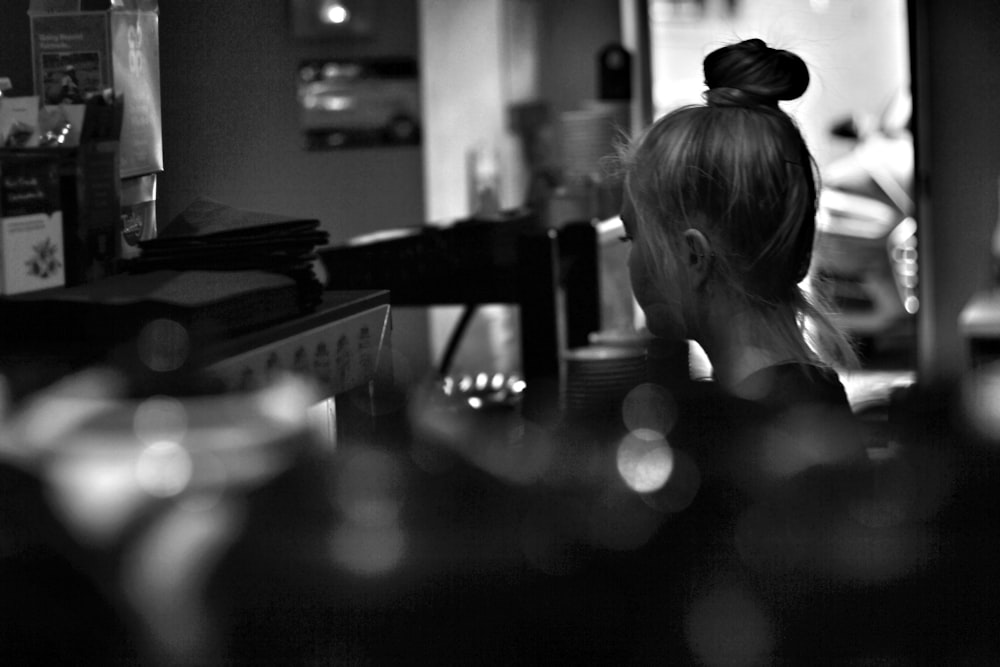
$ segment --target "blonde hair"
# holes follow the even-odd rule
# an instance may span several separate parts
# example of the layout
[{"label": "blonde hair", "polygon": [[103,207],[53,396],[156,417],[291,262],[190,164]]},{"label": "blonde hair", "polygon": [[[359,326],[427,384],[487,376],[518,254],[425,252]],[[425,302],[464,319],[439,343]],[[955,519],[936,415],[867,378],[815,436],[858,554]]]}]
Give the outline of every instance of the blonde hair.
[{"label": "blonde hair", "polygon": [[[801,362],[848,366],[858,363],[852,344],[828,317],[829,307],[815,294],[806,293],[799,285],[807,277],[815,231],[818,196],[816,165],[795,121],[778,107],[778,101],[798,98],[809,84],[808,68],[796,55],[768,47],[760,40],[750,40],[718,49],[705,58],[706,104],[682,107],[660,118],[634,141],[621,147],[618,157],[625,195],[635,209],[636,235],[641,238],[640,250],[678,258],[680,234],[687,228],[698,229],[711,241],[713,280],[752,315],[759,330],[748,334],[780,341]],[[678,278],[670,266],[658,261],[662,281]]]}]

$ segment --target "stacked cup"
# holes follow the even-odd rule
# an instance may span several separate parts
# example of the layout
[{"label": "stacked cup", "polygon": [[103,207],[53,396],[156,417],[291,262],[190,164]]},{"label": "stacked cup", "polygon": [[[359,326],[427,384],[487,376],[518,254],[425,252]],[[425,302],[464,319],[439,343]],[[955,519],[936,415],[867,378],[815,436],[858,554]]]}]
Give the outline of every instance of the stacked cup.
[{"label": "stacked cup", "polygon": [[593,344],[563,352],[563,378],[561,396],[561,405],[564,416],[570,421],[584,421],[590,424],[612,428],[619,426],[622,404],[629,391],[647,380],[646,350],[640,346],[628,346]]}]

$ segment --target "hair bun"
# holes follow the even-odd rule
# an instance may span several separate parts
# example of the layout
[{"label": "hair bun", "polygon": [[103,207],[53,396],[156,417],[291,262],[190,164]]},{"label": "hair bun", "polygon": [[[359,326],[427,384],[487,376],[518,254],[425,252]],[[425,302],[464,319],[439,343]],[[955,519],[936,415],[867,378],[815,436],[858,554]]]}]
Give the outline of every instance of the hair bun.
[{"label": "hair bun", "polygon": [[800,57],[791,52],[769,47],[761,39],[750,39],[720,48],[709,54],[704,61],[705,82],[708,89],[706,97],[710,105],[748,106],[760,104],[776,107],[779,101],[796,99],[805,93],[811,79],[806,64]]}]

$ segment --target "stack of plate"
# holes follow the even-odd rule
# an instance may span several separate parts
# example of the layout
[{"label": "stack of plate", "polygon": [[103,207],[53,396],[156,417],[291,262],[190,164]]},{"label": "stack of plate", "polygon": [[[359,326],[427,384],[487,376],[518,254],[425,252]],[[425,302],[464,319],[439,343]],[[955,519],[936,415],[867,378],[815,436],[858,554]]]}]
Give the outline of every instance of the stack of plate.
[{"label": "stack of plate", "polygon": [[607,114],[617,131],[626,135],[630,134],[631,118],[631,103],[627,100],[617,100],[587,99],[582,101],[582,108],[588,110],[595,110]]},{"label": "stack of plate", "polygon": [[563,354],[563,381],[561,399],[564,414],[569,418],[599,421],[610,426],[617,425],[623,401],[628,393],[636,386],[647,380],[646,349],[638,346],[590,345],[568,351]]},{"label": "stack of plate", "polygon": [[592,332],[588,336],[588,342],[592,345],[610,347],[635,348],[646,351],[655,340],[649,332],[622,328],[614,329],[610,328]]}]

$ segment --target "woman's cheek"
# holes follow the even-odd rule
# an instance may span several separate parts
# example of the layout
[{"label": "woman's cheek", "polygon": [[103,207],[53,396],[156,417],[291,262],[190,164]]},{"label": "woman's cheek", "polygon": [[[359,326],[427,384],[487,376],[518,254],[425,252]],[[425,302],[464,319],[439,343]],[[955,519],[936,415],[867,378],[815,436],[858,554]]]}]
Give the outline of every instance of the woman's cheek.
[{"label": "woman's cheek", "polygon": [[650,332],[660,338],[671,340],[681,340],[687,338],[687,330],[681,310],[675,302],[661,299],[656,301],[639,302],[645,315],[646,325]]},{"label": "woman's cheek", "polygon": [[633,249],[629,264],[632,286],[636,301],[644,313],[647,327],[653,334],[663,338],[681,339],[686,337],[686,328],[680,302],[677,285],[659,283],[653,279],[654,275],[644,263],[640,253]]}]

